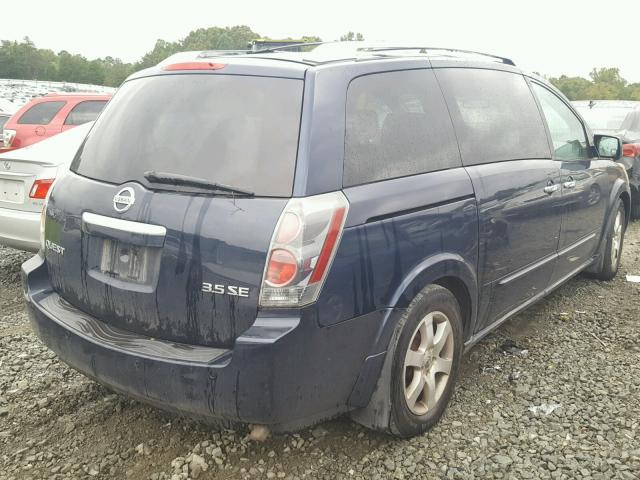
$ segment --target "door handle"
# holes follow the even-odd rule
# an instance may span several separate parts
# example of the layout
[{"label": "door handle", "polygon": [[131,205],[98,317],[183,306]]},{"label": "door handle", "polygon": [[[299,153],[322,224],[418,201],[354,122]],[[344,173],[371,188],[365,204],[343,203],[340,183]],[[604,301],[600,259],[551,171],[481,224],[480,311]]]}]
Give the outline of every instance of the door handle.
[{"label": "door handle", "polygon": [[559,189],[559,185],[555,184],[550,184],[545,187],[544,188],[544,192],[548,194],[552,194],[558,190]]},{"label": "door handle", "polygon": [[575,179],[574,181],[573,177],[568,177],[567,181],[564,182],[563,185],[564,188],[569,189],[575,188],[576,184]]}]

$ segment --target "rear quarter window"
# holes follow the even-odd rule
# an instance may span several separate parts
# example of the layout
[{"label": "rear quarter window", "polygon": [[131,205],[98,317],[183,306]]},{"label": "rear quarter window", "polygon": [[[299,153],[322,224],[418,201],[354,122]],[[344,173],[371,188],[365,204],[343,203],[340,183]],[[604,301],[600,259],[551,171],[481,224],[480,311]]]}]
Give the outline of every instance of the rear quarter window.
[{"label": "rear quarter window", "polygon": [[521,159],[550,158],[551,155],[543,121],[529,86],[522,75],[502,71],[466,68],[446,68],[437,70],[436,74],[441,85],[451,114],[459,143],[463,164],[469,165]]},{"label": "rear quarter window", "polygon": [[106,104],[106,100],[92,100],[90,101],[84,101],[79,103],[70,111],[65,120],[65,125],[79,125],[90,122],[95,120]]},{"label": "rear quarter window", "polygon": [[20,124],[48,125],[67,102],[63,101],[52,101],[50,102],[43,102],[35,104],[22,114],[17,123]]},{"label": "rear quarter window", "polygon": [[373,74],[355,78],[348,87],[346,107],[345,148],[343,186],[351,186],[461,166],[457,144],[449,115],[433,72],[424,69]]}]

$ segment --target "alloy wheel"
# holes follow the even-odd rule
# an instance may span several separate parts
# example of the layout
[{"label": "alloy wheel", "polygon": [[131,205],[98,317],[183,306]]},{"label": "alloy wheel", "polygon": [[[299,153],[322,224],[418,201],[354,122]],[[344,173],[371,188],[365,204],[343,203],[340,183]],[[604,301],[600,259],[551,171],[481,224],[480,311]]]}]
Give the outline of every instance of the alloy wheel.
[{"label": "alloy wheel", "polygon": [[615,267],[619,261],[621,250],[622,241],[623,235],[623,223],[622,212],[618,211],[614,222],[612,239],[611,248],[611,265]]},{"label": "alloy wheel", "polygon": [[420,321],[411,338],[404,362],[404,392],[407,405],[412,413],[419,416],[424,415],[434,408],[442,395],[448,383],[452,367],[454,355],[454,336],[450,321],[444,313],[436,311],[428,314]]}]

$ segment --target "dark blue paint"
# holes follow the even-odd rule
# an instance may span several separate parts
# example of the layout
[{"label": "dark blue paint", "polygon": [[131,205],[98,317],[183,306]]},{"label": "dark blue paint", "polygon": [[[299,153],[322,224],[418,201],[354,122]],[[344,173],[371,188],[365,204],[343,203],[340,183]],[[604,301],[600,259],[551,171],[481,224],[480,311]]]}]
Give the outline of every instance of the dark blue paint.
[{"label": "dark blue paint", "polygon": [[[258,310],[258,296],[271,235],[288,199],[268,198],[236,198],[151,191],[133,182],[137,203],[118,218],[163,226],[168,230],[163,242],[153,239],[161,254],[156,278],[140,289],[107,281],[94,274],[100,242],[109,237],[144,246],[149,239],[103,228],[83,229],[82,212],[113,216],[112,197],[121,188],[71,174],[58,182],[48,204],[47,238],[67,249],[64,256],[47,253],[45,260],[38,256],[23,265],[23,277],[33,325],[41,339],[67,363],[112,388],[153,404],[203,418],[218,418],[273,425],[278,429],[295,428],[366,405],[376,385],[394,330],[413,297],[431,282],[455,287],[464,315],[464,339],[469,346],[508,317],[601,257],[605,227],[616,199],[630,195],[624,168],[608,160],[563,162],[547,159],[525,159],[458,168],[343,189],[350,206],[343,235],[318,302],[300,309]],[[225,69],[206,74],[271,75],[306,79],[293,196],[305,196],[342,189],[346,89],[353,78],[371,73],[418,68],[490,68],[518,72],[514,67],[497,64],[408,59],[337,63],[313,67],[289,62],[240,57],[231,59]],[[249,298],[210,295],[201,292],[202,282],[249,287]],[[180,349],[221,355],[208,364],[173,357]],[[46,299],[58,295],[66,308],[47,311]],[[562,184],[571,179],[577,187],[545,193],[545,186]],[[93,338],[73,329],[70,325],[92,325]],[[149,336],[163,343],[149,351]],[[164,358],[148,354],[162,350],[172,353]],[[161,74],[152,68],[135,76]]]},{"label": "dark blue paint", "polygon": [[513,161],[479,165],[467,168],[473,183],[478,204],[479,218],[479,268],[482,285],[481,310],[485,313],[478,326],[484,327],[511,309],[545,289],[556,265],[553,258],[524,275],[513,277],[520,271],[548,257],[553,257],[557,249],[562,214],[560,189],[550,194],[544,192],[545,186],[561,184],[559,163],[552,160],[538,159]]},{"label": "dark blue paint", "polygon": [[[131,209],[117,218],[164,226],[168,230],[162,249],[158,277],[151,289],[142,290],[105,282],[91,273],[97,270],[104,234],[88,235],[82,233],[81,218],[83,211],[111,215],[113,197],[121,187],[90,180],[71,173],[57,184],[49,205],[51,240],[66,247],[68,253],[63,256],[47,255],[47,265],[53,287],[72,304],[81,305],[84,311],[117,327],[159,338],[202,345],[231,346],[237,337],[252,325],[258,312],[258,295],[271,236],[278,218],[286,203],[286,199],[268,198],[255,199],[200,196],[149,191],[137,183],[127,184],[135,190],[137,201]],[[250,288],[249,299],[201,292],[203,282]],[[119,238],[135,244],[138,240],[136,234],[127,239],[120,233]],[[70,196],[61,192],[74,192]]]}]

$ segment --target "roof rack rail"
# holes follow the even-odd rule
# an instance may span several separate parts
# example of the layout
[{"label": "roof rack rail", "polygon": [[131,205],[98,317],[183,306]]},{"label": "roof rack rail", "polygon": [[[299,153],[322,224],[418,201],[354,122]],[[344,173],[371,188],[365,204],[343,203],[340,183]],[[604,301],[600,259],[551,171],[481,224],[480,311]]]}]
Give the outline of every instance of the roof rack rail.
[{"label": "roof rack rail", "polygon": [[197,58],[206,58],[223,55],[243,55],[251,52],[248,50],[207,50],[199,53]]},{"label": "roof rack rail", "polygon": [[508,65],[515,66],[515,64],[512,60],[508,58],[490,54],[475,51],[440,47],[423,47],[419,46],[403,47],[399,46],[395,47],[390,46],[388,47],[364,47],[360,49],[360,51],[379,52],[406,50],[418,50],[423,51],[420,53],[428,53],[428,51],[438,51],[478,55],[488,57]]},{"label": "roof rack rail", "polygon": [[275,52],[294,48],[298,48],[308,46],[316,46],[329,43],[336,43],[334,42],[301,42],[303,43],[298,43],[267,48],[258,50],[250,51],[247,53],[254,54],[258,54]]}]

